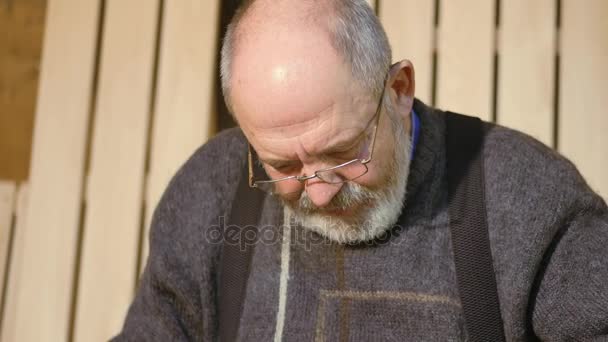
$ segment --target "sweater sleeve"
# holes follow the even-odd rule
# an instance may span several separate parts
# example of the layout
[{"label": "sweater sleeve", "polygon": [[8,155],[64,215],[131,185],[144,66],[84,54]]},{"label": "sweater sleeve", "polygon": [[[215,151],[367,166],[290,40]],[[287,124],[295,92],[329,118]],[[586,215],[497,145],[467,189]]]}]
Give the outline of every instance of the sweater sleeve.
[{"label": "sweater sleeve", "polygon": [[536,140],[524,134],[499,126],[490,125],[485,139],[485,181],[488,219],[502,315],[508,340],[519,341],[538,340],[555,341],[586,340],[595,337],[608,341],[608,232],[608,210],[603,199],[592,191],[573,163]]},{"label": "sweater sleeve", "polygon": [[534,333],[543,340],[550,341],[583,340],[608,340],[608,210],[604,201],[596,194],[589,194],[588,198],[577,202],[559,228],[543,259],[543,267],[537,277],[533,296],[537,295],[532,307],[532,321]]},{"label": "sweater sleeve", "polygon": [[246,145],[240,131],[230,130],[217,136],[197,151],[173,178],[155,211],[150,232],[150,253],[134,300],[129,309],[122,331],[112,341],[213,341],[216,337],[216,285],[217,263],[221,246],[221,225],[228,203],[228,199],[232,198],[244,160]]},{"label": "sweater sleeve", "polygon": [[113,341],[181,341],[202,340],[203,316],[201,298],[199,291],[200,279],[199,270],[191,267],[198,262],[186,262],[189,258],[192,261],[201,259],[200,255],[188,253],[187,259],[184,254],[189,248],[181,241],[168,233],[172,230],[172,226],[176,224],[169,206],[163,203],[155,215],[151,230],[150,245],[150,255],[144,272],[140,281],[140,286],[136,297],[129,310],[128,315],[121,334],[116,337]]}]

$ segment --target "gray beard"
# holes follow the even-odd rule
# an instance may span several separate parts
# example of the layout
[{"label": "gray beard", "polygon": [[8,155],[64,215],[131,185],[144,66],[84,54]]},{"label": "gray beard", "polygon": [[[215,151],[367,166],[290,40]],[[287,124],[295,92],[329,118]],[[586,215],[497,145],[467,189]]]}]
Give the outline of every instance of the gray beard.
[{"label": "gray beard", "polygon": [[[393,227],[397,221],[403,209],[409,172],[411,148],[410,136],[405,132],[402,125],[397,125],[393,130],[395,134],[395,142],[394,157],[389,164],[388,181],[380,190],[372,190],[353,182],[345,183],[339,193],[335,196],[327,207],[317,209],[304,191],[298,201],[294,203],[284,202],[284,221],[286,225],[297,224],[306,229],[313,231],[330,240],[339,243],[357,243],[369,241],[379,237]],[[345,209],[363,204],[363,210],[354,217],[333,217],[322,212],[337,209]]]}]

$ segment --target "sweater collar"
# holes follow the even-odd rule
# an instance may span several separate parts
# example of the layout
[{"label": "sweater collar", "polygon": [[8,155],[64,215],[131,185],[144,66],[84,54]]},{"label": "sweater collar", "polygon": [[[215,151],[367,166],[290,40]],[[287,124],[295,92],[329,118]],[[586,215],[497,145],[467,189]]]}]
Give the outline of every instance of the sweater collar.
[{"label": "sweater collar", "polygon": [[426,105],[417,98],[414,103],[414,110],[419,120],[419,131],[416,143],[415,154],[410,164],[405,204],[403,214],[407,213],[407,216],[434,207],[441,198],[441,185],[444,175],[445,150],[444,143],[444,138],[445,126],[443,118],[439,111]]}]

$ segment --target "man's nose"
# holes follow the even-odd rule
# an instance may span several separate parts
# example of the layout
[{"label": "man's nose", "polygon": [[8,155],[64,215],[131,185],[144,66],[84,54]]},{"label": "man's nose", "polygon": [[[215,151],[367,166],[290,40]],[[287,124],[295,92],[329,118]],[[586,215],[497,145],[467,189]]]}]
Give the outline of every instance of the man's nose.
[{"label": "man's nose", "polygon": [[330,203],[333,198],[341,189],[344,183],[332,184],[327,183],[317,178],[307,181],[305,190],[309,198],[313,203],[317,207],[321,208],[326,206]]}]

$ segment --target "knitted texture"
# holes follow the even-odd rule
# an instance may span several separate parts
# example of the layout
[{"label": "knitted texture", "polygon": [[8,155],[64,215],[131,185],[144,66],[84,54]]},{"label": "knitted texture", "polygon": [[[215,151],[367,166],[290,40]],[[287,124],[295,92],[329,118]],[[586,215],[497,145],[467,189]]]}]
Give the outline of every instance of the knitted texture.
[{"label": "knitted texture", "polygon": [[[258,243],[255,248],[239,332],[241,341],[274,341],[278,309],[284,229],[290,229],[289,264],[282,341],[461,341],[467,338],[456,284],[449,232],[444,113],[416,101],[415,110],[421,120],[421,132],[408,180],[406,201],[398,223],[376,242],[356,245],[342,245],[331,243],[300,227],[285,228],[281,204],[270,196],[264,202]],[[483,149],[488,227],[505,333],[508,341],[546,340],[551,341],[608,337],[608,210],[604,201],[589,188],[574,166],[560,155],[528,136],[500,126],[485,123],[486,137]],[[117,341],[213,341],[217,339],[217,271],[223,222],[231,207],[240,172],[246,161],[246,142],[240,130],[232,129],[220,134],[198,150],[173,178],[154,214],[150,239],[150,253],[138,292]]]}]

